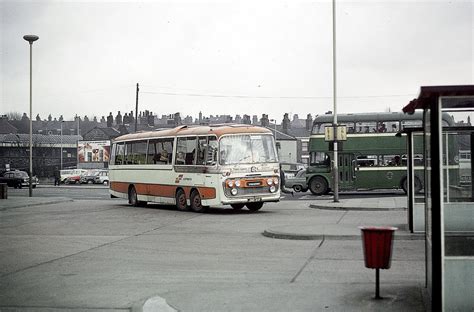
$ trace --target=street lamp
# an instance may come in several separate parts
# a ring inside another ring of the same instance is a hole
[[[29,197],[32,197],[32,183],[33,173],[32,152],[32,48],[33,42],[39,39],[39,37],[35,35],[26,35],[22,37],[24,38],[23,39],[29,42],[30,46],[30,106],[29,131],[29,147],[30,145],[29,152],[30,156],[29,163]]]
[[[60,144],[60,170],[64,169],[63,168],[63,125],[64,121],[61,121]]]
[[[336,64],[336,27],[336,0],[332,0],[332,29],[333,41],[332,39],[333,47],[332,51],[333,53],[333,115],[333,124],[334,134],[336,134],[336,128],[338,123],[337,116],[337,87]],[[339,202],[339,179],[338,156],[338,143],[335,136],[334,138],[333,145],[333,180],[334,182],[333,191],[334,196],[333,201],[335,202]]]
[[[273,122],[274,122],[274,131],[275,141],[276,139],[276,135],[277,121],[276,119],[271,119],[268,121]]]

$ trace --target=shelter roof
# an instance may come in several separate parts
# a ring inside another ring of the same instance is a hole
[[[474,96],[474,85],[455,85],[451,86],[421,86],[419,97],[411,101],[403,108],[403,112],[408,113],[413,113],[417,109],[427,109],[433,104],[437,103],[439,97],[456,96]],[[457,105],[454,102],[453,105]],[[465,105],[462,107],[466,107]]]

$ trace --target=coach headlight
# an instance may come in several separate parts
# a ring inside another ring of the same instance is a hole
[[[236,196],[238,192],[236,188],[232,188],[234,189],[231,189],[231,194],[235,196],[235,194]]]
[[[234,184],[234,181],[230,180],[228,180],[227,183],[228,187],[232,188]]]
[[[236,187],[240,187],[241,185],[241,184],[240,180],[236,180],[238,181],[235,181],[235,185]]]
[[[273,193],[277,191],[275,190],[277,190],[275,186],[272,185],[270,188],[270,192]]]
[[[271,178],[267,179],[267,185],[271,186],[272,184],[273,186],[273,180],[274,179]]]
[[[277,185],[279,184],[279,179],[278,178],[274,178],[274,184]]]

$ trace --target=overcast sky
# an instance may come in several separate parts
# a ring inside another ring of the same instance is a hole
[[[0,0],[1,98],[0,113],[29,112],[29,44],[21,38],[26,34],[37,34],[40,38],[33,46],[33,115],[40,114],[43,119],[50,113],[70,119],[76,114],[101,117],[110,113],[135,111],[135,83],[140,83],[139,108],[149,110],[159,115],[179,112],[183,115],[238,114],[260,115],[266,113],[280,122],[284,113],[298,114],[303,118],[309,113],[316,115],[332,109],[332,20],[331,1],[270,0],[266,1],[196,1],[118,2],[102,1],[80,2],[37,1],[33,2]],[[474,84],[473,1],[337,1],[337,43],[338,113],[359,112],[398,111],[418,94],[420,85]]]

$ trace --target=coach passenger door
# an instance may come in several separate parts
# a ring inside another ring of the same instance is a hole
[[[355,155],[351,153],[341,153],[338,155],[339,161],[339,185],[340,189],[352,189],[354,185],[355,177],[354,171],[356,166]]]

